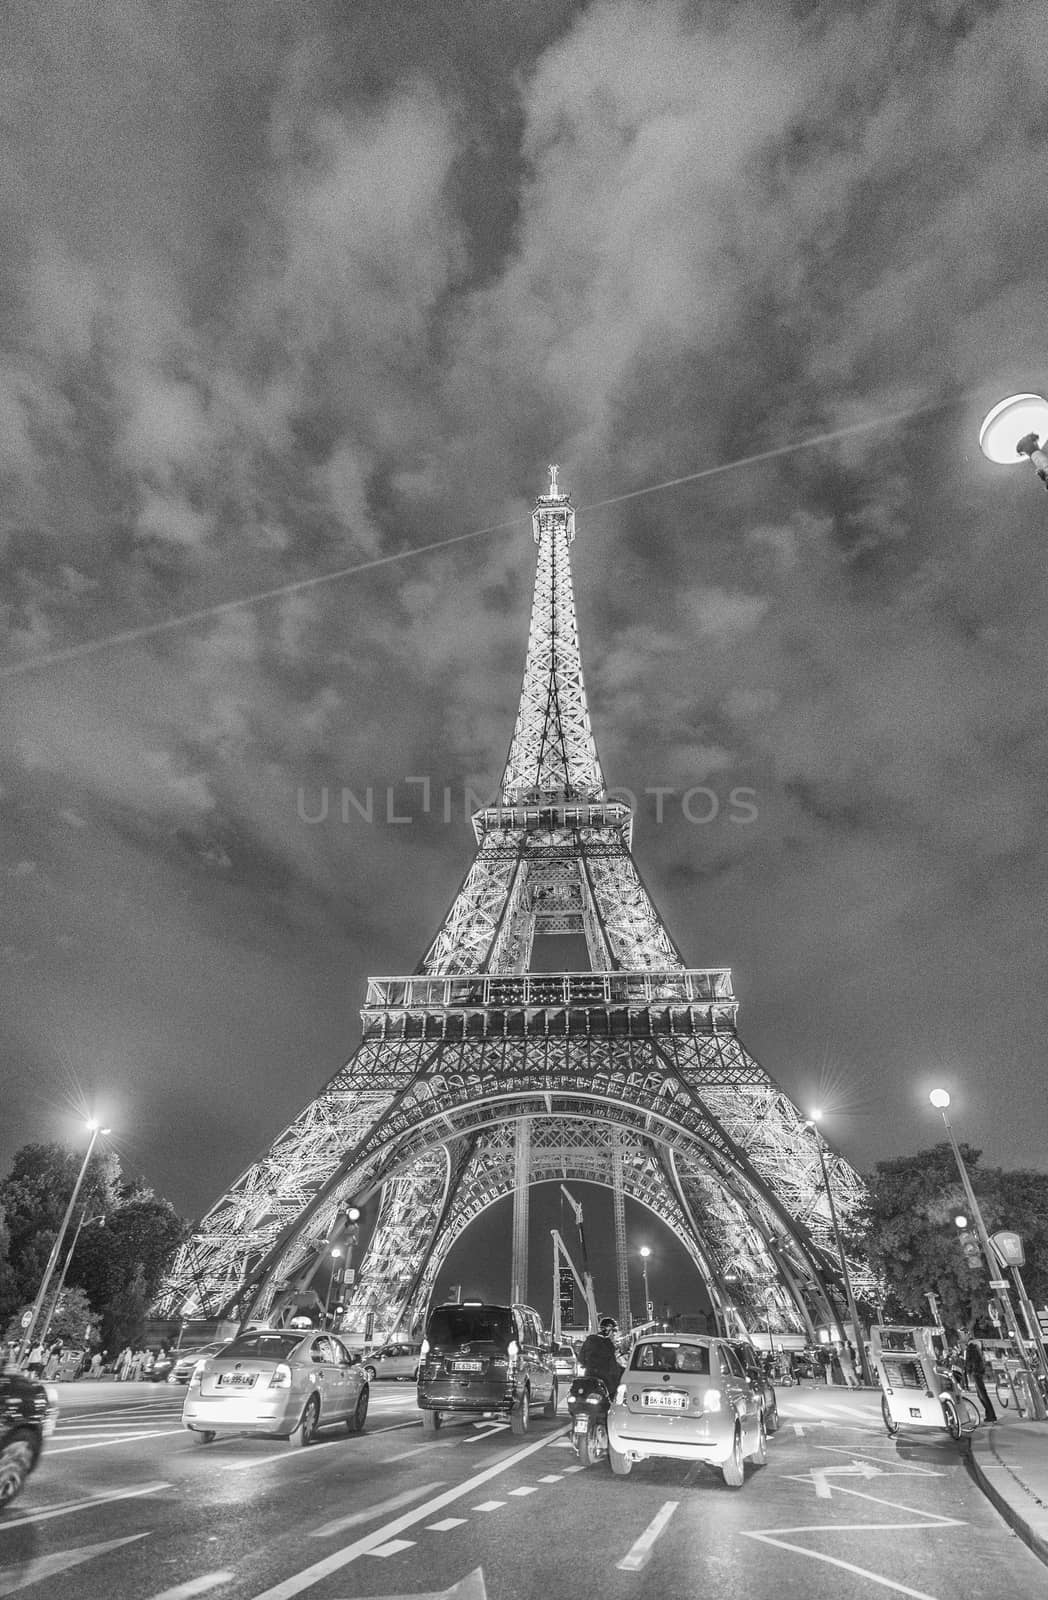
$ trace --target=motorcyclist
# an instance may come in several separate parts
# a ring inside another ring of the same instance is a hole
[[[580,1375],[599,1378],[604,1382],[609,1394],[613,1397],[621,1380],[623,1369],[618,1360],[615,1338],[618,1332],[618,1326],[614,1318],[605,1316],[599,1320],[597,1332],[589,1334],[583,1343],[579,1355]]]

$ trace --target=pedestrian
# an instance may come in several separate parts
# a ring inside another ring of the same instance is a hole
[[[971,1329],[969,1332],[965,1348],[964,1369],[968,1382],[974,1386],[984,1409],[986,1422],[996,1421],[996,1415],[988,1394],[985,1383],[986,1361],[981,1345]]]
[[[132,1357],[131,1347],[125,1345],[121,1350],[116,1360],[115,1367],[115,1377],[117,1381],[126,1381]]]
[[[96,1349],[91,1356],[90,1363],[89,1377],[96,1380],[101,1377],[103,1361],[101,1351]]]
[[[29,1375],[38,1379],[42,1377],[46,1358],[44,1348],[41,1342],[37,1341],[30,1349],[27,1360],[27,1371]]]

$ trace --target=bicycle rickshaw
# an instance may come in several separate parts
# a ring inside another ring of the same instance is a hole
[[[881,1414],[889,1437],[895,1437],[901,1426],[946,1429],[955,1440],[972,1434],[982,1418],[974,1403],[960,1390],[951,1373],[944,1331],[941,1327],[872,1326],[869,1350],[881,1385]]]

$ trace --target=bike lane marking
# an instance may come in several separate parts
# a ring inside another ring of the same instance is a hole
[[[549,1437],[543,1437],[471,1476],[461,1483],[397,1518],[351,1544],[254,1596],[252,1600],[289,1600],[352,1562],[363,1554],[392,1554],[411,1543],[398,1540],[396,1536],[475,1490],[482,1484],[514,1467],[548,1445]]]

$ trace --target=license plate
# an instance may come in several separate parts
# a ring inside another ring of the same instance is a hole
[[[252,1387],[256,1380],[256,1374],[236,1373],[219,1374],[218,1381],[218,1386],[235,1387]]]
[[[585,1434],[588,1430],[589,1422],[586,1417],[580,1416],[575,1419],[574,1424],[574,1432]]]
[[[479,1372],[483,1370],[483,1363],[479,1360],[458,1360],[453,1363],[453,1370],[457,1372]]]
[[[670,1410],[685,1410],[688,1403],[687,1396],[682,1394],[659,1391],[645,1391],[643,1397],[643,1404],[650,1408]]]

